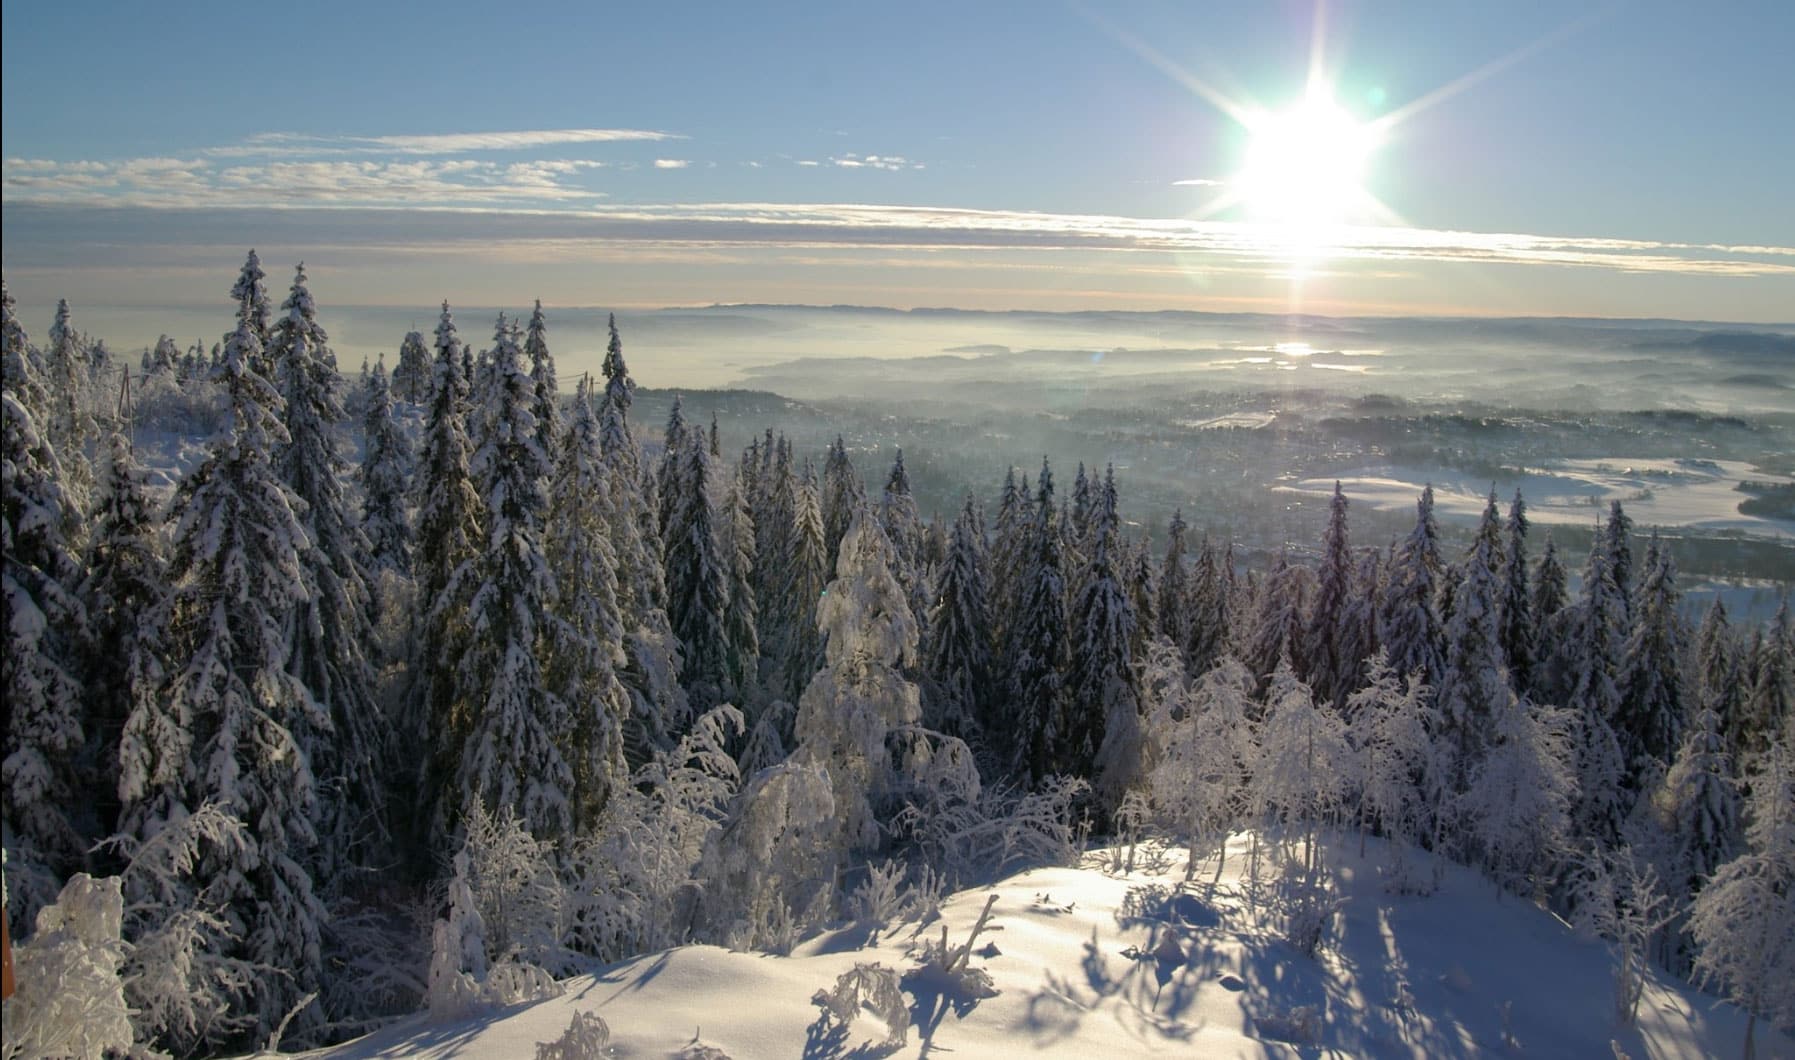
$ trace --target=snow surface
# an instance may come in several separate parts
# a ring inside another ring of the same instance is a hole
[[[1591,526],[1608,512],[1610,501],[1619,499],[1637,526],[1745,532],[1756,535],[1795,540],[1795,521],[1741,514],[1737,506],[1751,496],[1735,489],[1742,480],[1785,485],[1795,480],[1755,470],[1745,462],[1686,458],[1640,459],[1563,459],[1541,466],[1507,471],[1492,483],[1504,505],[1518,486],[1526,499],[1528,519],[1538,524]],[[1482,514],[1492,481],[1452,470],[1387,466],[1361,469],[1337,477],[1349,499],[1377,510],[1411,509],[1425,484],[1433,484],[1438,517],[1473,522]],[[1330,497],[1335,477],[1305,479],[1276,490]]]
[[[609,1056],[675,1057],[706,1044],[736,1059],[845,1056],[918,1056],[938,1050],[961,1056],[1264,1056],[1449,1057],[1515,1055],[1610,1058],[1612,1039],[1634,1060],[1740,1055],[1746,1021],[1742,1011],[1654,976],[1646,986],[1637,1028],[1618,1027],[1613,1020],[1609,954],[1603,942],[1579,936],[1550,914],[1496,890],[1477,873],[1447,865],[1440,890],[1426,897],[1387,894],[1381,881],[1390,850],[1374,839],[1361,859],[1355,836],[1330,843],[1326,861],[1345,901],[1338,929],[1313,961],[1278,940],[1276,918],[1251,911],[1243,897],[1273,893],[1270,846],[1262,846],[1257,885],[1245,880],[1251,837],[1237,834],[1219,884],[1209,862],[1187,886],[1181,848],[1127,874],[1107,873],[1108,851],[1088,855],[1083,867],[1036,869],[946,899],[939,923],[894,925],[879,934],[851,926],[811,939],[785,958],[693,945],[643,956],[568,980],[562,997],[442,1024],[420,1014],[318,1055],[346,1060],[378,1057],[527,1057],[564,1033],[576,1012],[597,1012],[611,1027]],[[914,968],[924,939],[939,939],[942,923],[957,946],[994,893],[993,927],[978,939],[972,964],[991,974],[1000,995],[956,1008],[930,993],[907,990],[914,1025],[903,1048],[885,1052],[883,1028],[864,1010],[845,1035],[827,1033],[811,997],[860,962],[879,962],[902,973]],[[1795,1042],[1759,1024],[1759,1057],[1795,1057]],[[1298,1039],[1305,1005],[1319,1013],[1311,1041]],[[1411,874],[1424,879],[1432,863],[1418,850],[1409,856]],[[1503,1045],[1505,1004],[1516,1047]]]

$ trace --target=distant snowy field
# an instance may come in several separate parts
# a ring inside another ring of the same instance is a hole
[[[1611,500],[1620,500],[1636,526],[1738,532],[1782,539],[1795,539],[1795,522],[1740,513],[1737,506],[1750,496],[1736,489],[1741,481],[1789,484],[1790,478],[1756,471],[1746,462],[1666,458],[1662,459],[1566,459],[1499,478],[1493,484],[1504,505],[1518,486],[1526,497],[1528,517],[1536,524],[1592,526],[1607,514]],[[1350,500],[1377,510],[1412,509],[1423,487],[1431,482],[1435,492],[1435,513],[1441,518],[1473,523],[1482,513],[1493,482],[1438,468],[1428,471],[1403,467],[1373,467],[1339,476],[1341,487]],[[1335,478],[1310,478],[1277,488],[1324,498],[1332,494]]]
[[[1035,869],[946,899],[938,922],[893,924],[877,934],[852,926],[807,941],[786,958],[691,946],[646,955],[565,981],[562,997],[443,1023],[420,1014],[314,1057],[526,1058],[561,1036],[576,1013],[597,1013],[610,1027],[609,1056],[744,1060],[852,1056],[955,1056],[1460,1057],[1501,1055],[1612,1058],[1611,1041],[1633,1059],[1739,1056],[1746,1022],[1740,1010],[1656,977],[1647,985],[1636,1028],[1614,1022],[1608,949],[1462,867],[1446,866],[1441,889],[1427,898],[1387,894],[1381,881],[1388,848],[1374,840],[1360,859],[1356,836],[1331,843],[1327,859],[1345,902],[1336,932],[1313,961],[1278,940],[1270,846],[1260,847],[1259,884],[1248,883],[1250,837],[1234,836],[1220,882],[1212,884],[1213,862],[1184,887],[1182,849],[1126,874],[1108,871],[1111,852],[1088,854],[1083,868]],[[925,987],[905,992],[913,1023],[901,1048],[884,1049],[885,1028],[864,1011],[845,1033],[822,1022],[811,998],[857,964],[877,962],[902,973],[914,968],[924,939],[963,940],[991,894],[998,900],[971,963],[990,974],[1000,995],[954,1009]],[[1759,1024],[1758,1057],[1795,1057],[1795,1042]],[[1410,871],[1426,875],[1432,863],[1416,851]]]

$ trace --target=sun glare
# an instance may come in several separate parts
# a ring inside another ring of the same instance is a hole
[[[1328,95],[1313,92],[1291,108],[1247,117],[1245,122],[1250,139],[1243,167],[1235,179],[1237,193],[1254,221],[1290,228],[1299,241],[1307,242],[1330,227],[1366,220],[1374,201],[1363,187],[1370,158],[1380,139],[1378,126],[1358,121]]]

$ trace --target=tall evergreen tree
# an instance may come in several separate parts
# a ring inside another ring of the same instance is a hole
[[[619,603],[615,553],[609,533],[614,521],[611,479],[603,458],[600,424],[592,404],[589,377],[581,378],[554,472],[543,545],[554,584],[552,620],[557,624],[544,676],[571,712],[570,739],[565,751],[572,774],[571,819],[577,832],[591,828],[615,791],[629,780],[624,751],[624,728],[631,709],[629,693],[616,673],[624,665],[624,622]]]
[[[1644,761],[1619,727],[1619,670],[1625,635],[1616,587],[1610,571],[1610,554],[1597,539],[1586,564],[1580,601],[1566,610],[1559,650],[1554,660],[1559,690],[1578,727],[1577,762],[1578,784],[1573,813],[1579,832],[1609,846],[1619,840],[1621,822],[1648,781],[1641,771]]]
[[[1231,545],[1224,556],[1218,556],[1212,544],[1206,536],[1200,549],[1193,581],[1191,638],[1185,650],[1191,676],[1199,679],[1226,654],[1229,632],[1233,625],[1232,560]]]
[[[1445,725],[1455,741],[1455,783],[1462,789],[1482,758],[1494,723],[1494,712],[1512,699],[1502,669],[1499,618],[1504,560],[1496,495],[1491,489],[1477,534],[1463,564],[1463,579],[1455,595],[1451,621],[1445,632],[1446,654],[1439,700]]]
[[[1739,793],[1735,785],[1733,765],[1725,750],[1721,719],[1710,703],[1703,703],[1694,715],[1687,733],[1683,735],[1665,780],[1666,825],[1674,837],[1677,849],[1678,888],[1686,895],[1698,894],[1708,879],[1726,862],[1738,853],[1741,839]]]
[[[720,517],[715,501],[717,469],[701,431],[687,432],[675,475],[670,479],[671,500],[675,503],[666,529],[668,616],[682,647],[684,685],[693,707],[701,712],[726,700],[729,691],[727,622],[730,564],[722,549]]]
[[[1352,661],[1342,656],[1341,643],[1354,570],[1354,563],[1348,538],[1347,515],[1348,502],[1336,480],[1317,578],[1317,592],[1310,612],[1302,654],[1306,665],[1305,676],[1316,698],[1333,704],[1337,710],[1343,708],[1346,698],[1354,689],[1348,686]]]
[[[1735,638],[1722,598],[1717,595],[1705,616],[1697,636],[1695,655],[1697,707],[1714,711],[1722,735],[1737,729],[1744,710],[1748,689]],[[1683,717],[1679,712],[1674,719],[1676,726],[1668,734],[1671,738],[1670,747],[1674,748],[1681,735],[1680,727]]]
[[[254,1015],[253,1040],[264,1041],[283,1015],[322,984],[321,933],[324,916],[308,867],[316,840],[316,789],[310,755],[295,730],[326,731],[331,720],[288,665],[292,652],[291,618],[313,595],[310,535],[295,511],[304,503],[280,477],[268,454],[288,442],[279,393],[249,366],[261,360],[258,339],[244,320],[225,348],[220,380],[229,404],[231,422],[204,461],[183,479],[176,496],[170,595],[149,625],[159,631],[163,679],[133,702],[120,748],[123,829],[144,842],[210,803],[242,824],[231,844],[204,838],[186,872],[184,905],[200,899],[228,925],[222,955],[247,961],[249,978],[224,985],[242,1014]],[[300,1006],[294,1024],[303,1029],[320,1023],[316,1008]],[[173,903],[161,890],[129,895],[128,900]]]
[[[989,594],[984,543],[977,527],[976,504],[969,493],[953,528],[947,558],[939,570],[934,590],[935,608],[929,622],[925,653],[926,693],[924,699],[925,721],[933,729],[967,740],[989,722],[991,667]]]
[[[116,831],[119,743],[129,707],[138,694],[142,651],[154,641],[153,632],[143,626],[144,617],[156,613],[168,586],[166,566],[158,537],[160,519],[147,493],[147,475],[123,436],[115,432],[110,439],[110,458],[96,498],[92,532],[79,593],[87,614],[82,670],[86,677],[88,790],[94,793],[101,835]]]
[[[999,499],[991,550],[992,641],[997,657],[1003,658],[1011,623],[1015,615],[1028,553],[1028,542],[1032,521],[1026,482],[1019,484],[1014,465],[1007,467]]]
[[[1660,548],[1655,535],[1647,555],[1646,572],[1634,610],[1635,619],[1622,654],[1619,685],[1621,694],[1614,728],[1629,759],[1648,758],[1652,764],[1629,761],[1629,777],[1636,791],[1643,777],[1667,768],[1679,746],[1686,707],[1682,667],[1686,639],[1680,615],[1680,596],[1675,586],[1675,566],[1667,550]]]
[[[368,567],[370,572],[391,571],[404,577],[411,574],[412,532],[406,504],[414,460],[410,440],[395,418],[392,395],[382,361],[371,372],[365,398],[363,458],[358,473],[363,492],[361,527],[368,546]]]
[[[1529,581],[1526,538],[1529,527],[1524,499],[1518,487],[1509,507],[1505,528],[1507,538],[1501,582],[1501,597],[1498,607],[1498,638],[1511,685],[1517,692],[1525,693],[1533,687],[1533,672],[1539,632],[1535,626],[1533,592]]]
[[[68,302],[61,298],[49,334],[50,345],[44,354],[44,381],[49,400],[46,421],[38,426],[47,442],[56,452],[61,466],[63,487],[73,507],[69,514],[78,519],[90,506],[93,477],[92,467],[87,456],[87,445],[97,434],[97,427],[87,407],[87,396],[91,375],[83,337],[73,327]],[[77,523],[68,527],[72,538],[78,538],[82,527]]]
[[[251,249],[230,292],[230,298],[238,308],[237,319],[240,327],[246,327],[256,339],[260,347],[249,367],[264,378],[272,380],[274,376],[272,360],[268,353],[272,338],[272,302],[266,289],[266,275],[261,267],[255,250]]]
[[[286,438],[275,443],[274,467],[302,504],[296,512],[314,547],[300,554],[314,592],[295,604],[289,667],[326,714],[329,723],[315,730],[303,723],[293,733],[309,752],[319,795],[319,865],[323,879],[335,882],[350,863],[368,864],[385,853],[386,837],[380,815],[368,811],[387,802],[381,766],[385,725],[375,698],[375,672],[365,652],[372,643],[371,597],[360,565],[369,545],[352,518],[340,480],[346,465],[337,450],[337,431],[345,416],[340,397],[342,384],[301,265],[273,330],[272,357],[284,399]]]
[[[913,496],[903,460],[903,452],[899,447],[885,485],[879,510],[882,526],[893,549],[893,573],[904,587],[911,603],[913,614],[920,622],[926,618],[927,585],[923,564],[923,525]]]
[[[63,875],[77,865],[85,843],[79,821],[77,758],[84,739],[82,689],[73,665],[86,619],[79,597],[71,590],[78,568],[67,530],[71,500],[65,491],[58,455],[16,393],[31,377],[31,364],[16,346],[7,352],[7,369],[0,399],[0,558],[4,572],[0,609],[6,648],[0,655],[0,683],[6,704],[3,753],[4,801],[0,803],[13,880],[25,883],[31,870],[41,882],[26,901],[11,900],[8,912],[23,918],[56,896]]]
[[[391,387],[394,397],[412,404],[425,404],[432,394],[434,369],[431,351],[420,332],[414,330],[406,333],[401,344],[397,363],[391,373]]]
[[[1157,611],[1157,631],[1179,649],[1188,670],[1190,662],[1187,652],[1191,641],[1193,624],[1191,575],[1186,562],[1188,528],[1180,509],[1175,511],[1168,528],[1167,547],[1159,578],[1159,601]]]
[[[1064,716],[1061,767],[1074,775],[1096,777],[1096,787],[1106,806],[1113,810],[1138,781],[1143,747],[1139,704],[1130,652],[1137,618],[1117,566],[1121,551],[1113,465],[1091,501],[1088,552],[1078,593],[1071,607],[1068,652],[1069,669],[1066,692],[1061,699]]]
[[[778,612],[774,623],[772,695],[795,702],[824,661],[824,642],[817,620],[817,611],[830,579],[826,558],[826,532],[814,474],[807,460],[803,475],[796,480],[793,532],[789,539],[789,548],[780,561],[782,579]]]
[[[536,300],[526,333],[524,352],[529,362],[529,371],[534,391],[533,413],[537,421],[538,443],[545,453],[559,452],[559,441],[562,431],[555,362],[547,342],[547,327],[540,300]]]
[[[1434,605],[1440,570],[1437,542],[1438,534],[1433,514],[1433,490],[1428,485],[1417,504],[1416,527],[1397,549],[1388,569],[1388,582],[1379,618],[1379,640],[1388,654],[1392,668],[1405,675],[1418,672],[1425,683],[1437,688],[1444,671],[1441,622]]]
[[[759,609],[755,589],[755,528],[748,501],[749,485],[739,473],[731,485],[724,502],[721,541],[723,562],[728,566],[728,607],[725,618],[726,698],[739,705],[746,706],[759,699]]]
[[[1051,469],[1044,457],[1016,599],[1016,616],[1012,623],[1006,653],[1008,715],[1005,719],[1007,730],[1013,734],[1014,769],[1032,783],[1062,768],[1062,757],[1068,744],[1062,705],[1067,629],[1064,557]]]
[[[659,500],[659,531],[664,550],[670,555],[674,544],[675,528],[673,524],[685,503],[682,494],[681,476],[687,472],[686,467],[689,431],[684,420],[682,396],[675,394],[663,436],[663,449],[656,471],[656,483]]]
[[[833,579],[843,537],[865,499],[865,487],[852,465],[843,439],[838,435],[830,449],[824,467],[820,499],[826,554],[825,564],[828,577]]]
[[[570,834],[576,799],[574,772],[565,752],[574,749],[575,726],[569,701],[545,679],[542,663],[568,650],[564,633],[552,612],[558,593],[543,545],[550,464],[540,447],[533,412],[535,389],[521,361],[516,325],[501,316],[491,351],[492,386],[486,411],[487,437],[469,464],[477,480],[487,483],[485,538],[475,565],[478,580],[469,604],[470,634],[457,673],[457,698],[471,725],[459,755],[448,747],[444,757],[458,763],[454,795],[458,812],[478,804],[497,814],[509,808],[537,839],[557,839]]]
[[[1631,538],[1632,520],[1625,514],[1620,500],[1613,500],[1610,504],[1609,518],[1598,541],[1608,554],[1608,565],[1621,609],[1623,628],[1629,627],[1632,620],[1632,607],[1634,586]]]

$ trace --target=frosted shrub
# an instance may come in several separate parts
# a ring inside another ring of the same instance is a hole
[[[536,1060],[601,1060],[609,1043],[610,1031],[605,1021],[596,1013],[576,1011],[568,1027],[559,1038],[551,1042],[539,1042],[536,1046]]]
[[[886,1028],[886,1037],[881,1046],[888,1049],[900,1048],[906,1043],[910,1022],[910,1012],[902,994],[899,976],[895,970],[876,964],[859,964],[839,977],[831,990],[818,990],[811,1002],[824,1010],[817,1021],[826,1027],[832,1022],[844,1029],[851,1024],[863,1006],[870,1009]]]
[[[1658,933],[1680,913],[1662,890],[1656,869],[1649,862],[1635,856],[1629,847],[1610,853],[1596,853],[1587,858],[1574,885],[1578,904],[1578,927],[1608,941],[1614,960],[1613,977],[1616,1013],[1624,1025],[1633,1025],[1645,986],[1650,945]]]
[[[3,1049],[5,1058],[49,1056],[91,1058],[130,1050],[134,1037],[120,977],[125,948],[121,936],[123,901],[118,877],[96,879],[79,872],[64,886],[56,902],[38,911],[35,935],[15,949],[17,993],[5,1002]]]

